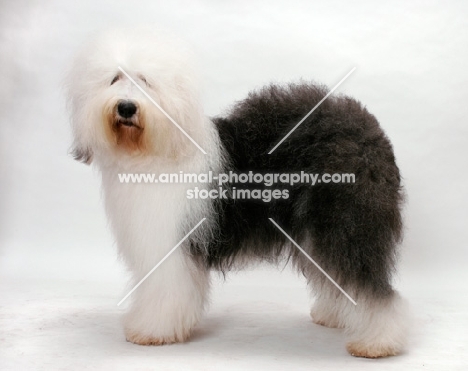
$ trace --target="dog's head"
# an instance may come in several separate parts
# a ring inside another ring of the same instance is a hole
[[[180,128],[196,141],[201,136],[204,119],[189,58],[189,54],[179,42],[166,36],[157,35],[147,30],[113,30],[100,35],[85,46],[76,58],[68,75],[66,86],[74,136],[73,153],[76,159],[90,164],[94,157],[119,159],[138,156],[158,156],[174,159],[189,155],[196,149]]]

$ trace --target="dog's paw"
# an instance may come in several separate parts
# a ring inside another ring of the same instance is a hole
[[[189,334],[185,334],[181,336],[174,335],[170,336],[157,336],[145,334],[140,333],[132,331],[125,331],[126,340],[129,342],[140,345],[148,345],[146,346],[153,345],[158,346],[167,344],[171,344],[181,342],[187,341]]]
[[[338,321],[328,317],[329,318],[321,318],[311,313],[312,322],[318,325],[330,328],[342,328],[344,327],[340,325]]]
[[[347,343],[346,348],[349,354],[356,357],[373,358],[378,358],[398,355],[401,351],[400,347],[392,345],[385,345],[377,343],[369,344],[362,342],[357,341]]]
[[[326,327],[331,328],[341,328],[337,322],[328,321],[321,319],[316,319],[316,318],[312,316],[312,322],[315,324]]]
[[[330,312],[332,311],[325,312],[319,307],[313,307],[310,313],[313,323],[326,327],[331,328],[343,328],[343,325],[341,324],[340,323],[336,317],[337,316]]]

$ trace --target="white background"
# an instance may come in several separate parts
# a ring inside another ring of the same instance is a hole
[[[37,369],[205,369],[329,369],[388,369],[461,370],[468,362],[466,354],[468,324],[466,279],[468,208],[466,164],[468,156],[468,72],[468,3],[461,1],[422,1],[377,3],[373,1],[200,1],[65,1],[3,1],[0,6],[0,134],[0,370]],[[215,280],[211,309],[189,344],[161,347],[139,347],[125,342],[119,321],[120,309],[115,306],[125,292],[126,272],[117,258],[101,205],[98,176],[91,168],[73,161],[67,153],[71,139],[62,86],[64,72],[77,49],[94,31],[116,25],[150,25],[173,32],[189,43],[197,54],[204,83],[204,102],[207,115],[220,114],[250,90],[271,82],[313,80],[333,87],[353,66],[358,68],[338,91],[359,98],[378,119],[392,141],[409,199],[405,210],[406,234],[396,285],[413,305],[415,330],[409,351],[398,357],[373,361],[352,358],[345,353],[342,333],[311,324],[308,314],[310,304],[303,279],[290,272],[265,267],[229,276],[225,283]]]

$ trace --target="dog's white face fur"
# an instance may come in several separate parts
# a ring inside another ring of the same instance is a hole
[[[147,30],[114,30],[101,35],[86,46],[74,61],[67,80],[67,88],[74,135],[74,145],[73,152],[78,159],[89,163],[96,157],[121,160],[129,156],[133,158],[148,155],[159,156],[169,160],[191,155],[197,149],[141,91],[119,70],[119,66],[127,73],[197,142],[202,142],[204,119],[196,88],[197,80],[191,68],[189,53],[174,40],[167,37],[158,36]],[[118,102],[130,101],[138,107],[136,113],[129,121],[119,115],[117,108]]]

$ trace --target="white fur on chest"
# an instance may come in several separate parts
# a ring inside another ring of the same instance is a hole
[[[116,238],[118,249],[131,268],[142,269],[150,269],[168,253],[182,238],[183,226],[187,223],[187,219],[196,219],[200,207],[199,202],[186,200],[187,190],[193,186],[192,184],[162,183],[120,183],[118,175],[118,170],[111,168],[102,170],[103,191],[106,209],[113,233]],[[161,171],[155,172],[148,171],[145,173],[152,173],[158,175]]]

